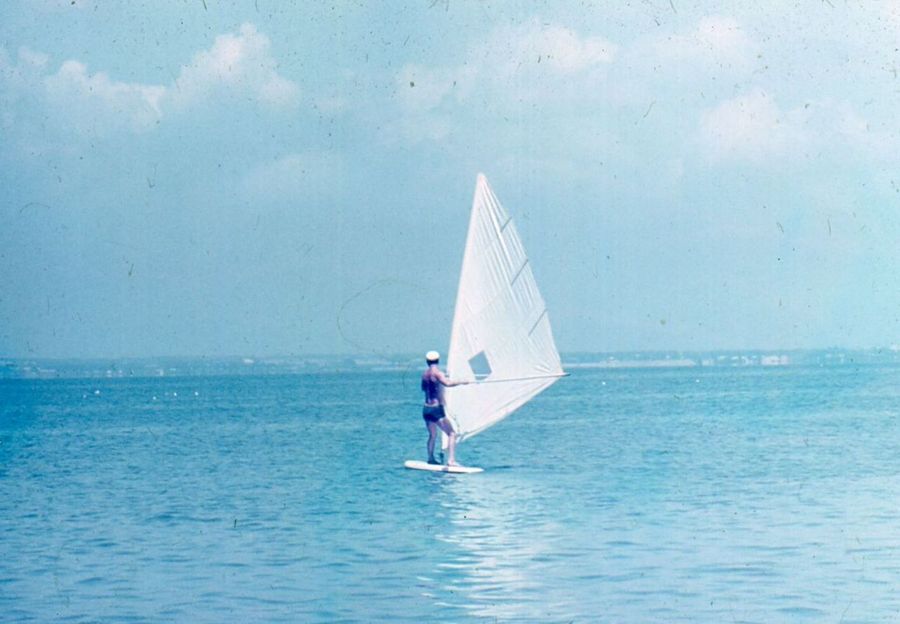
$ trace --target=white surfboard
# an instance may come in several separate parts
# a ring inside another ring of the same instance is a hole
[[[480,467],[458,466],[451,466],[439,464],[430,464],[426,462],[417,460],[408,460],[403,464],[406,468],[410,469],[449,473],[464,474],[479,473],[484,471]]]

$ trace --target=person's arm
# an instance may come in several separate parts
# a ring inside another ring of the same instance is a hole
[[[452,381],[441,372],[439,371],[436,376],[440,383],[445,386],[449,387],[468,384],[470,382],[464,381]]]

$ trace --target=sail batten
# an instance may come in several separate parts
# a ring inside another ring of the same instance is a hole
[[[528,260],[526,257],[526,259],[519,270],[517,271],[515,275],[510,282],[510,286],[514,285],[518,278],[524,270],[528,264]]]
[[[547,313],[547,312],[546,308],[544,310],[532,326],[528,333],[529,337],[532,334],[537,327],[541,320],[545,317]]]
[[[451,379],[479,381],[475,384],[456,387],[447,393],[447,412],[454,424],[460,440],[470,437],[500,421],[564,375],[549,323],[542,323],[547,317],[547,311],[513,220],[497,199],[483,175],[478,175],[457,294],[447,366]],[[490,372],[485,376],[473,372],[472,361],[485,361]]]

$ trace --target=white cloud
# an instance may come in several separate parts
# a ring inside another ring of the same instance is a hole
[[[57,73],[47,77],[44,81],[48,98],[55,104],[58,111],[68,117],[74,124],[87,123],[92,126],[113,124],[127,126],[134,130],[141,130],[150,127],[162,117],[161,101],[167,90],[162,86],[113,81],[103,72],[89,74],[85,65],[77,61],[69,60],[64,62]]]
[[[7,101],[29,96],[45,104],[64,125],[80,133],[101,134],[116,130],[147,131],[168,115],[213,104],[218,100],[238,98],[250,100],[271,108],[291,108],[299,102],[300,92],[298,85],[277,72],[277,62],[272,55],[270,41],[251,24],[243,24],[238,32],[218,36],[211,47],[196,54],[190,64],[183,66],[176,81],[170,85],[119,81],[102,71],[92,71],[81,61],[74,59],[65,60],[56,72],[49,73],[47,55],[25,48],[19,50],[17,63],[13,64],[5,50],[0,50],[0,79],[4,88],[1,94]]]
[[[430,67],[416,64],[406,65],[397,73],[396,94],[402,108],[410,115],[437,110],[450,103],[465,103],[478,92],[499,106],[512,99],[534,99],[539,96],[553,97],[560,91],[566,91],[591,71],[608,66],[615,57],[617,46],[600,37],[583,37],[573,30],[560,26],[546,26],[536,19],[517,26],[503,26],[496,29],[482,42],[469,48],[464,62],[459,65]]]
[[[802,114],[796,111],[787,114],[780,110],[776,102],[763,91],[759,90],[723,102],[715,108],[703,114],[701,121],[700,140],[708,155],[715,160],[748,160],[754,162],[761,162],[768,158],[794,153],[803,148],[806,141],[802,126]]]
[[[557,25],[545,26],[535,19],[525,24],[514,27],[505,26],[497,29],[489,38],[485,45],[474,50],[473,59],[488,73],[507,75],[518,73],[525,68],[536,69],[539,64],[561,74],[572,74],[592,67],[612,63],[618,46],[600,37],[594,36],[583,37],[571,29]]]
[[[787,159],[795,160],[801,157],[817,158],[824,154],[841,154],[876,162],[890,162],[894,157],[899,146],[897,136],[885,129],[873,129],[868,121],[849,102],[813,101],[788,110],[782,110],[771,96],[760,89],[723,102],[702,114],[699,133],[700,143],[707,157],[717,161],[743,161],[759,164],[770,161],[782,166]]]
[[[30,68],[39,70],[45,67],[49,59],[48,55],[35,51],[23,46],[19,50],[19,59],[21,63]]]
[[[298,103],[300,92],[298,85],[280,75],[277,70],[277,62],[272,55],[270,40],[251,24],[243,24],[237,34],[225,34],[217,36],[212,47],[196,54],[190,64],[182,67],[178,77],[170,91],[170,97],[178,106],[185,106],[223,94],[238,93],[250,96],[267,105],[278,107],[289,107]]]
[[[477,128],[485,116],[495,119],[521,119],[522,115],[548,108],[576,107],[587,114],[598,97],[602,97],[606,73],[616,54],[617,47],[601,37],[581,35],[573,29],[532,20],[523,24],[497,27],[484,39],[470,46],[462,62],[456,65],[432,66],[408,63],[395,76],[395,99],[399,106],[399,115],[384,124],[382,133],[387,143],[441,142],[451,137],[465,122]]]
[[[733,18],[724,16],[704,16],[687,28],[664,34],[656,32],[638,38],[624,48],[614,68],[607,92],[607,99],[616,105],[629,106],[647,106],[649,102],[669,98],[683,98],[697,106],[704,106],[703,99],[709,95],[722,96],[734,85],[751,82],[755,71],[765,66],[759,45],[747,35],[739,22]]]

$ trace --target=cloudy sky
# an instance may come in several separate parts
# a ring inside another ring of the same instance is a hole
[[[414,352],[446,347],[475,176],[482,170],[517,223],[548,306],[560,350],[716,349],[890,346],[900,340],[900,2],[805,1],[801,2],[463,2],[459,1],[286,3],[273,1],[163,0],[124,3],[94,0],[7,0],[0,9],[0,356],[86,357]]]

